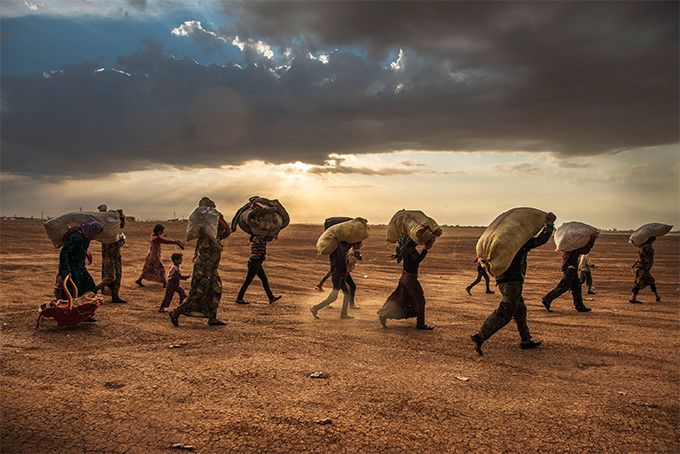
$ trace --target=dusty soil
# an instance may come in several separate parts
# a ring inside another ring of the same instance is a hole
[[[628,304],[636,252],[623,233],[602,233],[592,253],[596,294],[586,304],[594,309],[591,313],[576,313],[568,294],[553,302],[554,313],[545,312],[539,298],[560,280],[560,258],[551,242],[531,253],[525,291],[531,333],[544,344],[536,350],[521,350],[513,321],[484,344],[485,357],[475,354],[469,337],[498,305],[500,294],[486,295],[480,283],[469,297],[463,288],[475,278],[474,246],[482,228],[447,228],[421,266],[420,278],[427,300],[427,322],[436,326],[432,332],[415,330],[415,320],[388,321],[388,330],[380,327],[376,313],[397,282],[401,266],[388,260],[392,249],[384,243],[385,227],[375,226],[363,249],[365,259],[352,274],[359,285],[354,320],[341,320],[338,302],[314,320],[308,309],[327,295],[312,288],[327,269],[327,258],[316,258],[314,246],[322,227],[295,224],[283,231],[279,240],[270,244],[265,265],[273,290],[284,298],[269,306],[257,277],[247,294],[251,306],[233,304],[245,273],[248,250],[246,233],[239,232],[226,239],[220,271],[225,287],[219,314],[228,326],[211,328],[204,319],[181,317],[179,327],[171,326],[168,315],[156,312],[164,293],[160,284],[134,285],[144,260],[153,223],[131,223],[125,228],[129,240],[123,250],[123,295],[128,305],[105,303],[97,310],[97,322],[62,329],[50,318],[34,329],[39,304],[50,300],[59,251],[50,245],[40,221],[1,222],[2,412],[1,447],[2,453],[158,453],[180,451],[173,444],[191,445],[199,453],[308,452],[364,453],[525,452],[671,453],[679,451],[679,235],[665,235],[655,243],[656,261],[653,269],[663,301],[655,302],[648,288],[641,292],[642,305]],[[165,237],[183,239],[186,224],[168,221]],[[93,241],[91,274],[99,281],[100,245]],[[191,272],[192,244],[186,249],[183,273]],[[175,246],[163,246],[163,258],[168,269]],[[325,379],[309,377],[319,371]]]

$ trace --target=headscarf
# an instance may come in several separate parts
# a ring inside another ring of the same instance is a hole
[[[103,224],[97,221],[90,221],[79,228],[86,241],[91,242],[94,238],[94,237],[102,231],[104,227]]]
[[[412,241],[408,235],[404,234],[397,240],[397,245],[395,254],[391,255],[391,259],[396,259],[397,263],[400,263],[403,259],[404,253],[407,247]]]

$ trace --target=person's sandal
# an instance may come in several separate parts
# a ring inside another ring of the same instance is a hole
[[[245,300],[241,300],[237,299],[235,302],[236,304],[240,304],[245,305],[250,304],[249,302]]]

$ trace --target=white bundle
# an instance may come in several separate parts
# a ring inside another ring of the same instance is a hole
[[[64,237],[72,227],[79,227],[89,222],[96,221],[100,222],[104,227],[102,231],[93,239],[104,244],[110,244],[118,241],[120,232],[120,214],[113,210],[104,212],[74,212],[65,214],[49,220],[44,223],[45,228],[48,236],[55,247],[59,247],[63,246]]]
[[[562,224],[555,232],[554,239],[556,245],[556,249],[565,252],[570,252],[581,248],[585,246],[589,243],[591,237],[594,232],[600,232],[597,228],[581,222],[575,221]]]
[[[637,229],[630,237],[629,242],[636,246],[639,246],[646,242],[651,236],[657,237],[665,235],[671,230],[673,226],[665,224],[659,223],[650,223],[642,226]]]
[[[219,222],[221,215],[216,209],[208,206],[199,206],[191,214],[188,221],[186,237],[186,241],[190,241],[199,238],[203,233],[214,239],[217,237]]]

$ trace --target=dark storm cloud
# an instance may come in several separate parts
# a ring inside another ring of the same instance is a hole
[[[189,20],[185,25],[186,38],[230,43],[237,37],[243,47],[245,64],[201,66],[192,60],[169,57],[160,44],[149,39],[138,53],[119,57],[117,70],[100,70],[92,63],[64,67],[59,73],[2,78],[2,170],[6,172],[63,175],[95,174],[165,166],[188,168],[234,165],[256,159],[274,163],[301,161],[323,167],[330,154],[381,152],[405,150],[458,151],[548,151],[567,157],[610,153],[629,148],[678,142],[678,2],[525,2],[277,2],[225,2],[225,10],[237,25],[213,35]]]

